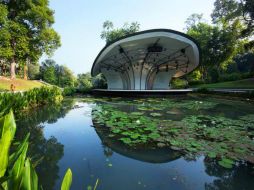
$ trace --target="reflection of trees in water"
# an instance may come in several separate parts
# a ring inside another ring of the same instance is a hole
[[[205,185],[205,189],[208,190],[238,190],[243,190],[254,189],[254,174],[253,165],[246,163],[240,163],[232,168],[233,169],[224,169],[223,167],[219,166],[215,160],[213,161],[206,161],[205,159],[204,163],[205,163],[206,170],[205,170],[208,175],[213,176],[218,178],[211,183],[206,183]]]
[[[16,137],[18,141],[22,140],[29,131],[30,133],[30,140],[28,155],[35,161],[41,158],[43,158],[39,165],[35,168],[38,174],[39,180],[43,187],[43,188],[48,190],[53,189],[55,182],[58,178],[58,174],[59,168],[57,164],[63,155],[64,147],[63,145],[59,143],[55,137],[51,137],[48,139],[45,138],[43,132],[43,123],[55,123],[59,118],[63,118],[73,106],[74,102],[73,100],[64,101],[61,105],[49,105],[42,107],[37,108],[32,111],[28,113],[20,113],[17,119],[17,128]]]

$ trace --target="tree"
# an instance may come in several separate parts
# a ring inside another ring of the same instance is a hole
[[[56,71],[57,85],[61,87],[74,87],[74,86],[76,79],[72,71],[66,66],[56,65],[55,70]]]
[[[52,25],[54,22],[53,11],[49,7],[49,1],[47,0],[28,1],[6,0],[2,0],[0,5],[3,12],[1,11],[2,18],[5,17],[4,23],[0,28],[1,29],[0,33],[4,33],[4,47],[1,43],[0,48],[4,48],[8,50],[3,57],[3,58],[8,60],[11,64],[11,78],[15,78],[15,69],[17,63],[24,67],[28,63],[36,63],[44,52],[48,55],[52,54],[54,50],[60,46],[60,37],[52,27]]]
[[[51,84],[57,85],[61,87],[73,87],[76,81],[76,78],[71,70],[66,66],[58,65],[54,60],[50,59],[47,59],[41,63],[40,70],[40,75],[41,79]]]
[[[191,15],[186,19],[185,23],[186,25],[186,29],[187,31],[191,28],[195,27],[198,23],[203,22],[205,22],[203,18],[203,14],[199,14],[195,13]]]
[[[102,73],[92,78],[92,82],[93,88],[106,89],[107,87],[107,81],[104,75]]]
[[[57,80],[55,70],[56,62],[54,60],[50,59],[47,59],[41,63],[40,70],[40,75],[41,79],[48,83],[52,84],[56,84]]]
[[[194,24],[188,26],[187,34],[191,36],[198,41],[202,51],[202,56],[201,63],[199,68],[201,71],[203,80],[208,80],[212,77],[209,74],[210,70],[213,76],[218,76],[215,71],[219,72],[219,70],[225,68],[231,62],[233,58],[240,50],[242,44],[237,41],[238,34],[237,29],[238,31],[238,25],[235,25],[228,27],[228,25],[220,26],[214,25],[210,25],[206,23],[202,22],[193,22]]]
[[[241,23],[242,27],[239,28],[240,32],[238,38],[238,40],[244,39],[248,39],[247,40],[245,44],[245,48],[248,50],[254,50],[254,42],[253,38],[254,32],[254,1],[252,0],[240,0],[242,1],[234,0],[216,0],[214,4],[214,9],[212,15],[211,14],[214,23],[217,24],[223,24],[221,25],[227,24],[234,25],[237,23]]]
[[[77,80],[78,84],[78,87],[79,91],[84,92],[88,91],[92,88],[92,84],[91,79],[92,81],[91,75],[90,73],[87,73],[83,74],[78,74]]]
[[[112,22],[107,20],[103,24],[103,30],[101,34],[101,39],[105,39],[107,44],[117,39],[122,37],[139,31],[140,29],[140,24],[138,22],[126,23],[120,28],[114,28],[114,26]]]
[[[5,73],[6,63],[7,59],[12,56],[13,56],[13,53],[11,49],[11,45],[10,42],[11,36],[7,26],[8,18],[7,20],[8,11],[6,6],[2,4],[0,4],[0,55],[1,69],[3,73]]]
[[[34,79],[32,80],[36,79],[39,79],[40,69],[40,65],[38,64],[29,64],[28,67],[28,75],[29,79]]]

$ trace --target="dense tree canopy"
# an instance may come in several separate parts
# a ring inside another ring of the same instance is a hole
[[[233,58],[241,49],[241,44],[237,40],[238,31],[237,33],[238,26],[231,26],[230,28],[226,26],[221,27],[214,25],[210,25],[204,22],[200,22],[201,18],[198,16],[198,20],[194,22],[194,21],[188,26],[187,34],[191,36],[196,39],[199,43],[202,51],[202,57],[200,67],[201,72],[203,76],[203,79],[208,79],[208,72],[213,72],[213,73],[217,72],[222,68],[227,66],[231,62]],[[194,20],[195,20],[196,16],[195,18],[190,18],[186,20]]]
[[[40,79],[44,80],[46,82],[62,87],[72,87],[75,85],[76,79],[76,78],[73,73],[67,66],[61,65],[55,64],[57,63],[53,60],[51,59],[47,59],[41,63],[40,70]]]
[[[254,1],[252,0],[240,0],[242,1],[236,0],[216,0],[214,4],[214,10],[212,14],[212,19],[215,24],[219,24],[236,25],[236,23],[241,23],[243,27],[239,28],[240,32],[238,38],[239,39],[248,39],[248,40],[245,44],[245,48],[248,49],[254,50],[254,42],[253,38],[254,32]]]
[[[92,87],[92,81],[91,74],[89,73],[86,73],[82,74],[78,74],[77,80],[78,84],[78,88],[81,92],[85,92],[91,89]]]
[[[24,66],[28,63],[36,63],[44,52],[48,55],[52,54],[54,50],[60,46],[60,37],[52,27],[52,25],[54,22],[54,12],[49,7],[49,0],[26,1],[6,0],[0,0],[0,42],[0,58],[11,64],[11,77],[15,79],[15,70],[17,62],[20,66]]]

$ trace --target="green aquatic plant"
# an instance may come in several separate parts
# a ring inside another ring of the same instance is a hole
[[[26,156],[28,148],[28,141],[29,133],[22,143],[21,142],[16,151],[10,155],[9,153],[13,139],[14,139],[16,128],[14,117],[12,111],[7,114],[3,115],[0,119],[0,149],[1,149],[0,156],[1,163],[0,168],[0,185],[1,189],[8,190],[12,190],[25,189],[23,190],[35,189],[33,190],[39,189],[38,178],[33,165],[32,166],[30,158],[27,158]]]
[[[230,159],[224,158],[223,158],[217,163],[220,165],[225,168],[231,169],[233,167],[234,161]]]
[[[61,185],[61,190],[69,190],[71,186],[72,182],[72,173],[71,169],[68,169],[66,172]]]
[[[103,105],[97,108],[93,113],[93,118],[95,122],[101,125],[109,128],[110,132],[109,137],[116,138],[126,144],[131,146],[136,145],[143,144],[154,141],[155,138],[159,137],[158,131],[156,127],[156,122],[147,117],[140,114],[136,114],[137,112],[133,114],[129,114],[125,112],[120,111],[111,106]]]
[[[151,116],[156,117],[162,116],[162,114],[160,113],[150,113]]]
[[[109,131],[109,137],[118,140],[127,145],[135,148],[143,146],[168,147],[180,151],[188,157],[194,158],[200,155],[204,155],[212,159],[217,159],[220,166],[227,168],[233,167],[236,162],[241,160],[253,163],[254,161],[254,144],[253,140],[254,134],[253,130],[254,124],[254,119],[253,115],[248,115],[233,119],[220,116],[198,115],[190,115],[178,121],[168,120],[163,120],[158,118],[164,117],[165,113],[151,112],[151,105],[152,99],[149,99],[147,106],[143,105],[135,107],[139,110],[142,110],[141,114],[135,111],[128,113],[130,112],[121,111],[119,107],[106,104],[101,104],[97,106],[92,115],[95,123],[99,124],[99,126]],[[202,102],[196,103],[192,100],[192,104],[202,105],[205,108],[211,108],[217,104],[207,103]],[[194,110],[197,108],[189,106]],[[232,159],[232,163],[228,161]]]
[[[0,110],[6,110],[7,112],[12,108],[15,113],[17,113],[22,110],[28,109],[37,106],[47,104],[59,104],[63,99],[62,95],[62,91],[59,88],[55,87],[48,87],[42,86],[44,87],[37,88],[24,92],[11,93],[9,92],[4,93],[0,93]]]

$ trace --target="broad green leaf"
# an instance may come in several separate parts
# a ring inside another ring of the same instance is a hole
[[[21,184],[19,189],[22,190],[38,190],[38,178],[36,173],[32,165],[31,164],[29,159],[26,159],[24,168],[23,169],[22,173],[21,176],[22,174]]]
[[[8,185],[10,189],[18,189],[20,185],[23,173],[24,165],[25,165],[26,155],[28,148],[28,142],[26,142],[23,147],[24,147],[21,153],[18,158],[14,164],[14,165],[11,171],[11,180],[8,181]]]
[[[25,148],[28,143],[28,138],[29,140],[30,133],[28,133],[23,141],[18,147],[16,151],[11,155],[10,154],[9,160],[9,164],[12,165],[12,163],[13,163],[17,160],[21,153],[23,153],[24,148]]]
[[[68,169],[66,173],[62,182],[61,189],[62,190],[69,190],[72,182],[72,174],[71,169]]]
[[[15,134],[16,128],[15,120],[14,119],[13,112],[11,111],[10,113],[0,118],[0,153],[0,177],[3,177],[6,171],[8,165],[9,153],[10,146]]]
[[[225,168],[230,169],[233,167],[234,161],[226,158],[224,158],[218,162],[219,165]]]

